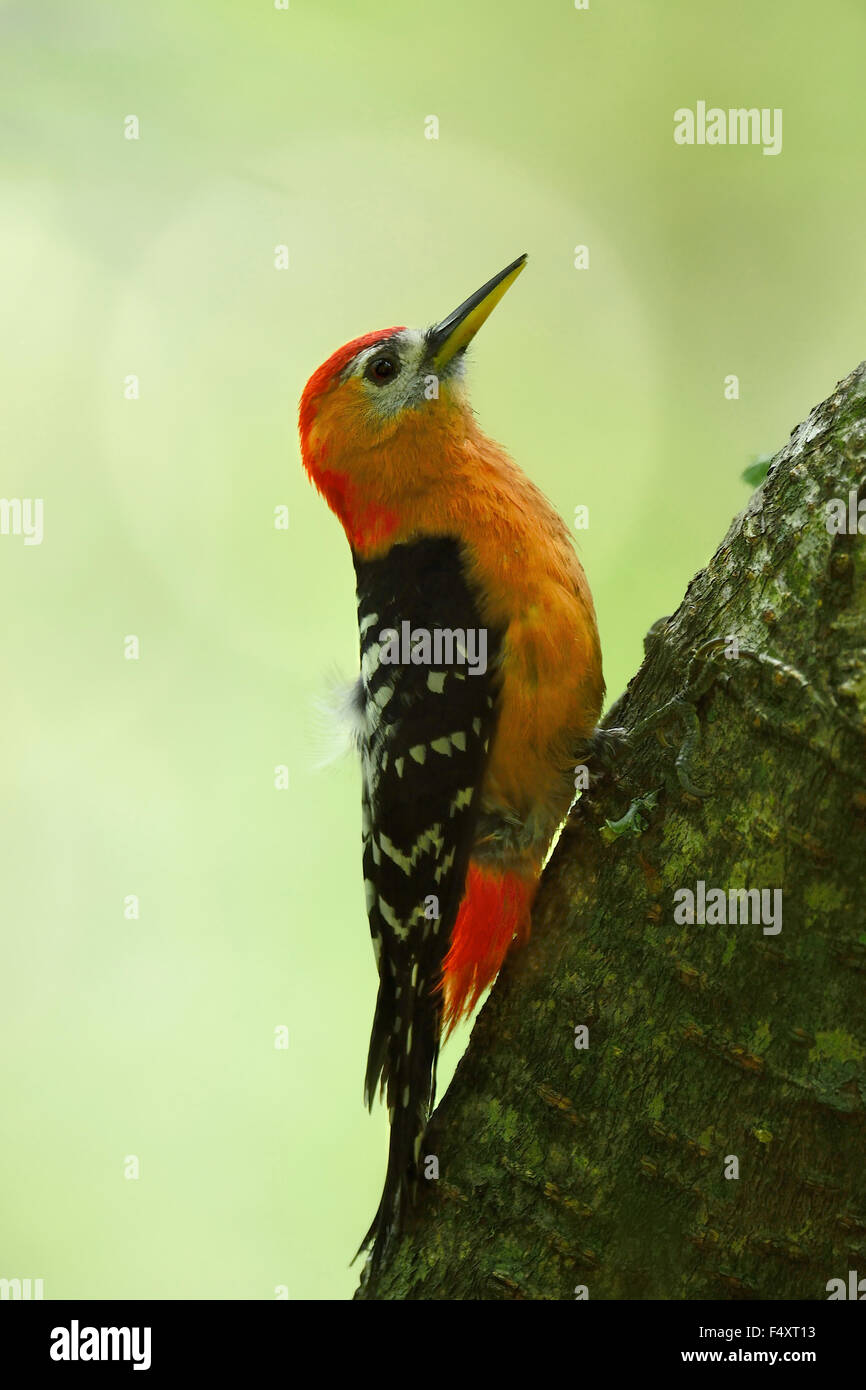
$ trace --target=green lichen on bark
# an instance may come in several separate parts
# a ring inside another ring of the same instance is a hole
[[[582,1287],[591,1299],[826,1299],[826,1281],[866,1269],[866,908],[866,536],[828,533],[825,508],[831,498],[866,497],[866,364],[861,364],[793,434],[706,568],[693,579],[677,612],[651,630],[644,662],[615,713],[631,729],[684,687],[694,653],[711,638],[735,636],[752,657],[715,660],[716,677],[694,705],[702,730],[695,777],[714,793],[707,801],[688,796],[673,773],[676,748],[685,731],[675,720],[629,745],[615,773],[580,798],[543,879],[532,943],[509,961],[481,1014],[451,1087],[432,1119],[423,1150],[438,1157],[440,1178],[422,1184],[412,1228],[357,1298],[573,1299]],[[674,922],[675,892],[699,881],[720,888],[781,888],[783,930],[765,935],[760,924],[685,925]],[[575,1029],[588,1028],[588,1047],[575,1048]],[[732,1155],[739,1161],[739,1178],[724,1176]]]

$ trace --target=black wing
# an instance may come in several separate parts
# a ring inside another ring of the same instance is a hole
[[[379,1210],[361,1249],[376,1238],[375,1259],[380,1259],[387,1241],[400,1229],[406,1198],[413,1186],[420,1145],[433,1100],[442,1011],[441,970],[461,900],[478,812],[479,790],[496,715],[502,633],[482,627],[478,604],[467,580],[459,542],[447,537],[394,546],[385,558],[371,562],[355,558],[362,671],[357,693],[362,721],[364,875],[370,926],[379,972],[379,988],[368,1058],[365,1093],[370,1106],[380,1080],[387,1097],[391,1123],[388,1171]]]

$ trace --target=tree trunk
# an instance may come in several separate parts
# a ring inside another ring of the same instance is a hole
[[[531,943],[509,960],[476,1024],[467,1053],[430,1124],[422,1153],[438,1157],[439,1178],[421,1182],[412,1228],[357,1299],[826,1299],[828,1280],[866,1274],[866,980],[866,542],[861,534],[830,534],[826,503],[866,497],[866,362],[795,430],[706,568],[693,579],[676,614],[652,627],[643,664],[609,718],[632,733],[613,770],[581,796],[542,880]],[[781,931],[768,891],[761,920],[728,890],[781,889]],[[687,922],[684,889],[698,895],[704,883],[709,921]],[[689,794],[689,754],[709,798]],[[712,905],[723,889],[727,923]],[[667,705],[658,724],[647,717]]]

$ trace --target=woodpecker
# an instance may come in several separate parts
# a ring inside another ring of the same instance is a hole
[[[532,904],[544,859],[574,796],[574,763],[596,727],[605,691],[593,599],[567,527],[543,494],[477,425],[465,389],[466,350],[472,338],[527,263],[523,254],[426,332],[397,326],[366,334],[341,347],[311,376],[300,401],[299,426],[303,467],[343,526],[355,561],[361,672],[351,692],[350,709],[362,772],[363,869],[368,917],[378,972],[378,992],[366,1070],[365,1099],[371,1109],[378,1087],[386,1097],[391,1126],[386,1180],[378,1211],[360,1249],[371,1247],[374,1268],[402,1227],[415,1190],[422,1139],[435,1096],[435,1074],[440,1042],[494,980],[510,947],[528,940]]]

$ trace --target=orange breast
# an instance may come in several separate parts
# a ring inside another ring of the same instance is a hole
[[[392,544],[428,536],[453,535],[464,541],[470,576],[476,583],[486,623],[505,628],[503,658],[504,680],[497,728],[482,794],[488,805],[511,808],[518,816],[547,813],[556,823],[567,810],[575,745],[596,726],[604,691],[595,613],[589,588],[566,526],[541,491],[516,467],[502,448],[482,433],[459,393],[438,401],[436,410],[407,412],[389,435],[387,423],[374,435],[359,431],[360,387],[349,381],[322,404],[309,436],[312,473],[345,526],[350,542],[367,559],[384,554]],[[329,456],[328,441],[340,440],[340,458]]]
[[[547,809],[556,824],[564,815],[571,797],[577,743],[593,731],[600,713],[604,691],[597,623],[589,587],[565,524],[537,487],[514,465],[502,449],[474,428],[448,456],[447,479],[441,477],[402,512],[396,540],[420,534],[456,534],[464,541],[471,579],[475,579],[486,622],[505,629],[502,660],[504,678],[497,726],[482,794],[490,806],[509,807],[521,817]]]

